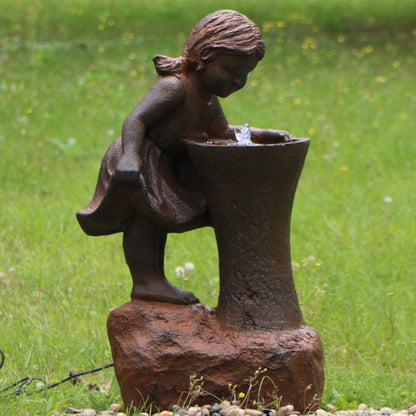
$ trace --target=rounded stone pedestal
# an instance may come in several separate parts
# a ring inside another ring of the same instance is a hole
[[[281,404],[291,404],[300,412],[316,408],[323,389],[323,358],[321,342],[315,329],[304,327],[296,329],[276,331],[254,330],[246,331],[236,330],[217,319],[216,311],[201,304],[189,306],[134,300],[112,311],[108,319],[108,331],[117,378],[125,405],[140,406],[146,400],[150,403],[154,403],[162,409],[168,409],[179,401],[189,390],[190,376],[203,377],[203,393],[194,401],[200,405],[210,404],[231,398],[229,385],[236,386],[235,392],[248,393],[249,380],[259,368],[268,370],[258,376],[247,403],[251,406],[260,399],[267,404],[281,398]]]

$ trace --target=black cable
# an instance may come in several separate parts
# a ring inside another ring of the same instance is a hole
[[[31,377],[27,376],[0,390],[0,395],[1,395],[16,387],[18,387],[13,391],[8,393],[11,395],[19,395],[23,393],[27,395],[31,395],[43,392],[50,389],[58,386],[70,380],[81,376],[98,372],[111,367],[115,367],[113,363],[97,368],[78,373],[71,374],[67,377],[57,382],[49,384],[44,380],[40,378]],[[43,387],[31,392],[26,392],[25,388],[31,385],[35,380],[44,384],[44,387]],[[2,350],[0,348],[0,370],[3,365],[5,360],[5,356]]]
[[[65,382],[70,380],[81,376],[98,372],[111,367],[115,367],[113,363],[109,364],[108,364],[101,367],[75,374],[72,374],[58,382],[51,384],[47,385],[46,389],[50,389],[55,387]]]

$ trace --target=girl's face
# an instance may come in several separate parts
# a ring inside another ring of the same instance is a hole
[[[206,89],[212,94],[223,98],[240,89],[245,85],[248,73],[252,71],[256,66],[258,62],[257,56],[253,55],[237,55],[223,54],[217,56],[213,59],[205,63],[201,64],[197,70],[201,80]]]

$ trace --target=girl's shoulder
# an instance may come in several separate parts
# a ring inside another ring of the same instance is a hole
[[[186,93],[186,89],[185,84],[181,77],[176,75],[171,75],[167,76],[159,76],[155,81],[151,89],[155,92],[161,93],[166,96],[173,96],[177,98],[180,97],[184,97]]]
[[[154,82],[138,105],[141,110],[148,107],[153,109],[157,106],[162,106],[162,108],[178,106],[185,99],[186,91],[183,81],[175,76],[159,76]]]

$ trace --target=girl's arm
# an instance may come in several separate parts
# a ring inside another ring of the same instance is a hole
[[[183,84],[178,78],[172,76],[158,78],[150,89],[143,98],[127,117],[123,123],[122,132],[122,153],[116,168],[116,177],[123,180],[132,181],[137,180],[141,163],[139,155],[142,144],[146,134],[146,129],[152,125],[179,106],[185,97],[185,92]]]
[[[233,127],[228,124],[228,122],[217,97],[213,97],[213,103],[212,101],[213,110],[211,120],[207,130],[207,133],[211,138],[228,140],[226,139],[235,139]]]
[[[251,136],[251,140],[255,143],[263,144],[267,144],[280,143],[292,140],[293,138],[288,132],[280,130],[265,129],[261,129],[253,127],[250,127]],[[242,128],[240,127],[234,127],[237,128]]]

